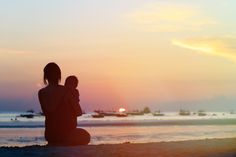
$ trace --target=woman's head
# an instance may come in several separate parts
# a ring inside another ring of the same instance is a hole
[[[50,84],[58,84],[60,82],[61,78],[61,71],[59,67],[56,63],[52,62],[51,62],[47,64],[44,69],[44,83],[45,85]]]

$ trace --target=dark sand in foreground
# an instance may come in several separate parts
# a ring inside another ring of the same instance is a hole
[[[218,139],[189,141],[175,142],[146,143],[142,144],[128,144],[130,143],[123,144],[119,144],[109,145],[111,144],[97,145],[80,146],[72,147],[54,147],[38,146],[16,147],[0,147],[0,156],[3,157],[204,157],[236,157],[236,138],[231,139]]]

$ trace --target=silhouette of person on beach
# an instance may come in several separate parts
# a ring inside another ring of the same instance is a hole
[[[87,145],[90,141],[90,134],[85,130],[80,128],[76,128],[77,124],[77,116],[81,116],[82,114],[81,108],[77,99],[73,95],[70,89],[66,87],[59,84],[61,77],[61,71],[59,67],[56,63],[51,62],[46,65],[44,69],[44,82],[46,87],[39,90],[38,95],[39,101],[43,112],[45,116],[45,138],[47,141],[49,146],[62,146],[83,145]]]
[[[80,96],[79,92],[77,88],[78,84],[78,78],[76,76],[72,75],[73,76],[69,76],[66,78],[64,86],[68,89],[69,89],[69,91],[73,97],[73,99],[77,100],[79,105],[80,105],[80,100],[79,96]],[[77,119],[77,118],[76,114],[75,117],[71,118],[73,119]]]
[[[65,81],[65,87],[69,89],[70,90],[72,94],[75,98],[76,99],[77,99],[79,103],[80,101],[79,95],[80,97],[79,90],[77,88],[79,82],[77,77],[73,75],[72,76],[68,76]]]

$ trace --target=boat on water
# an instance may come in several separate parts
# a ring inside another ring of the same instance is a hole
[[[94,110],[94,112],[100,115],[107,116],[116,116],[117,112],[113,111],[108,111],[98,110]]]
[[[156,110],[153,114],[153,116],[164,116],[166,114],[162,113],[161,112],[159,109],[157,112]]]
[[[97,114],[92,114],[92,117],[95,118],[104,118],[104,115],[103,114],[95,113]]]
[[[101,114],[105,116],[116,116],[117,112],[102,112]]]
[[[198,112],[198,116],[206,116],[207,115],[204,110],[199,110]]]
[[[45,115],[41,112],[37,113],[35,113],[35,111],[31,109],[32,110],[27,110],[26,112],[21,114],[18,116],[15,117],[17,118],[18,117],[29,118],[30,119],[35,117],[36,116],[43,116]]]
[[[93,115],[92,113],[92,117],[95,118],[102,118],[107,116],[122,117],[126,117],[129,115],[124,111],[118,111],[120,112],[112,111],[106,111],[100,110],[95,110]]]
[[[129,116],[125,113],[118,113],[117,112],[116,117],[126,117]]]
[[[184,116],[192,115],[191,114],[189,110],[182,110],[182,108],[179,112],[179,115]]]
[[[23,113],[25,114],[20,114],[19,117],[30,118],[34,118],[35,115],[31,113]]]

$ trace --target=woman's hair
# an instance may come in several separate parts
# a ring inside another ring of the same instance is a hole
[[[61,79],[61,71],[59,67],[56,63],[52,62],[51,62],[47,64],[44,69],[44,84],[46,85],[50,83],[48,82],[55,83],[59,83]]]

